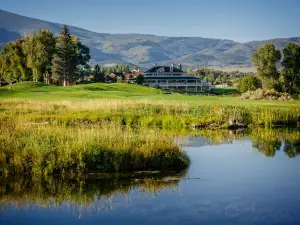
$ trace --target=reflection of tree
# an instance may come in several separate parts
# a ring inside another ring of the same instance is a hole
[[[154,196],[156,192],[168,188],[177,187],[181,178],[185,175],[184,171],[183,173],[170,176],[159,174],[151,174],[125,175],[105,176],[100,178],[96,177],[90,177],[87,179],[64,179],[60,177],[52,177],[34,178],[34,179],[26,177],[18,178],[10,178],[0,179],[0,209],[5,205],[9,204],[15,207],[25,207],[31,204],[36,204],[40,207],[48,207],[60,205],[65,202],[72,204],[78,207],[83,206],[90,207],[95,203],[95,198],[98,205],[110,201],[117,195],[127,196],[130,191],[134,189],[138,189],[149,194]]]
[[[251,134],[252,140],[252,145],[256,148],[267,157],[271,157],[275,156],[276,151],[279,151],[283,145],[283,149],[289,157],[293,157],[297,155],[297,149],[299,150],[300,134],[300,130],[296,129],[273,129],[257,128],[259,129],[252,130]],[[298,146],[297,148],[297,144],[298,142]]]
[[[252,146],[257,149],[266,156],[269,157],[274,157],[276,151],[280,150],[282,143],[280,139],[270,140],[266,140],[258,138],[256,139],[252,139]]]
[[[207,129],[191,130],[190,134],[187,130],[182,134],[186,136],[198,136],[207,138],[207,144],[215,145],[222,144],[227,144],[231,143],[235,140],[242,140],[246,137],[247,139],[251,138],[252,142],[252,146],[257,149],[267,157],[271,157],[275,156],[276,152],[280,150],[282,146],[286,154],[290,157],[294,157],[300,154],[300,129],[292,129],[284,128],[278,129],[256,128],[254,129],[243,129],[232,131],[225,129]]]
[[[207,138],[207,143],[212,145],[216,145],[228,143],[232,143],[234,140],[238,140],[242,139],[245,135],[245,131],[244,129],[236,130],[215,129],[214,129],[204,129],[200,130],[197,130],[197,135],[203,137]]]
[[[300,140],[296,141],[292,141],[286,140],[284,146],[284,148],[283,149],[286,154],[287,155],[291,158],[295,157],[300,154]]]

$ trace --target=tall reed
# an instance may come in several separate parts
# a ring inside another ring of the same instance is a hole
[[[300,121],[300,106],[291,105],[290,107],[256,106],[251,105],[247,106],[225,105],[210,104],[206,105],[189,104],[181,102],[164,102],[139,101],[133,100],[129,101],[107,100],[94,100],[74,103],[69,101],[51,102],[44,102],[24,100],[4,100],[0,102],[0,108],[2,108],[0,115],[4,117],[13,117],[20,116],[20,120],[39,122],[47,121],[57,125],[64,125],[97,124],[108,121],[121,125],[154,127],[153,126],[169,128],[177,128],[199,124],[204,126],[214,123],[221,125],[226,125],[231,121],[235,121],[254,126],[262,125],[268,127],[280,125],[291,126],[296,126]]]
[[[171,170],[181,170],[185,168],[189,165],[189,159],[181,149],[167,136],[155,131],[136,130],[128,129],[110,124],[102,124],[101,126],[77,127],[64,127],[45,125],[27,124],[21,124],[17,121],[2,118],[0,121],[0,172],[7,174],[54,174],[58,173],[69,174],[95,172],[112,172],[129,171],[152,170],[166,171]]]

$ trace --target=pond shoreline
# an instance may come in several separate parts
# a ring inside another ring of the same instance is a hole
[[[47,102],[23,100],[9,100],[0,100],[0,148],[1,152],[0,161],[0,173],[5,174],[78,174],[92,171],[103,172],[128,172],[150,170],[170,171],[186,169],[190,165],[190,160],[184,152],[162,131],[198,128],[205,129],[221,129],[237,130],[249,127],[253,128],[262,126],[268,128],[280,125],[287,127],[294,127],[299,123],[300,115],[300,107],[284,107],[254,106],[250,107],[226,105],[194,105],[182,103],[170,103],[134,101],[95,101],[74,103],[70,102]]]

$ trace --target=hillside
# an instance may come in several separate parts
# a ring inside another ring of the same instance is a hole
[[[300,37],[290,38],[280,38],[262,41],[254,41],[246,43],[239,43],[235,41],[196,37],[169,37],[141,34],[117,34],[97,33],[76,27],[70,26],[71,32],[82,40],[82,42],[90,47],[93,60],[93,62],[114,61],[116,62],[121,61],[129,62],[133,64],[137,64],[144,67],[148,67],[155,63],[163,64],[180,63],[189,67],[212,66],[218,67],[236,65],[244,65],[251,64],[251,55],[258,48],[266,43],[274,43],[276,47],[281,48],[288,42],[294,42],[300,44]],[[34,32],[40,29],[48,29],[57,34],[60,32],[61,24],[54,23],[31,18],[0,10],[0,47],[4,45],[7,41],[16,39],[27,34]]]

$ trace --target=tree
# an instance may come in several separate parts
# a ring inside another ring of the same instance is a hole
[[[13,42],[13,59],[13,65],[16,67],[15,70],[17,72],[18,76],[17,80],[27,81],[32,80],[32,74],[30,70],[27,66],[26,61],[26,55],[25,55],[23,47],[24,39],[19,39]]]
[[[0,88],[2,86],[3,72],[2,73],[3,67],[3,58],[0,54]]]
[[[106,68],[105,73],[106,75],[110,75],[112,72],[111,68]]]
[[[129,65],[127,63],[124,67],[124,70],[120,72],[125,72],[126,73],[130,72]]]
[[[77,61],[78,65],[82,66],[86,66],[91,58],[90,51],[90,50],[87,46],[83,45],[79,39],[79,38],[75,37],[73,41],[76,43],[76,47]]]
[[[68,86],[70,81],[73,80],[74,76],[76,76],[76,71],[78,63],[78,56],[76,51],[78,50],[77,45],[73,40],[71,35],[66,25],[64,25],[60,34],[57,38],[56,43],[56,53],[52,61],[52,69],[53,79],[62,83],[63,83],[63,86]]]
[[[253,91],[259,88],[261,88],[261,82],[256,76],[250,75],[248,75],[244,77],[239,79],[237,87],[238,90],[242,93],[249,91]]]
[[[124,72],[125,68],[125,65],[121,64],[119,68],[120,72]]]
[[[120,69],[118,63],[115,67],[115,72],[120,72]]]
[[[32,69],[33,79],[33,81],[43,81],[43,74],[50,70],[51,66],[51,62],[55,51],[55,40],[54,35],[51,31],[47,30],[40,30],[40,31],[36,33],[25,38],[23,45],[24,52],[26,56],[27,62],[27,67]]]
[[[291,94],[298,93],[300,93],[300,46],[294,43],[288,43],[284,48],[283,50],[284,58],[282,62],[282,73],[283,83],[285,91]]]
[[[272,44],[267,44],[262,47],[258,49],[256,53],[253,54],[252,59],[253,62],[257,69],[258,74],[262,82],[263,87],[266,88],[273,88],[275,81],[279,78],[279,74],[276,67],[276,62],[277,62],[281,59],[281,55],[279,50],[276,50],[275,46]]]
[[[144,81],[144,77],[142,75],[138,75],[136,78],[136,83],[140,85],[143,85]]]
[[[11,77],[18,81],[25,80],[30,80],[30,73],[26,65],[26,56],[25,56],[23,51],[22,44],[24,40],[22,39],[18,39],[18,40],[11,42],[7,43],[3,48],[1,52],[2,56],[9,60],[9,64],[7,60],[5,65],[10,67],[11,68],[6,68],[6,72],[9,69],[11,72]]]
[[[9,57],[9,56],[6,55],[2,57],[2,60],[1,71],[0,71],[4,80],[10,84],[10,88],[12,88],[12,83],[14,80],[14,76],[12,68],[12,63]]]
[[[101,72],[101,69],[99,65],[96,65],[94,68],[94,81],[97,82],[103,82],[105,81],[105,77],[103,72]]]

